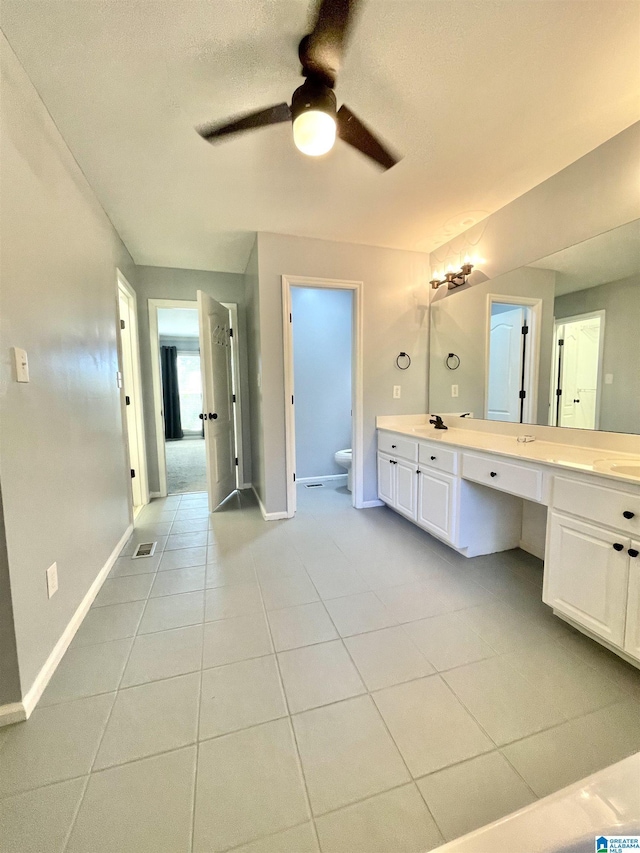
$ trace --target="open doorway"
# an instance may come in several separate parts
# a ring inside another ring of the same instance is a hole
[[[536,419],[540,300],[516,299],[489,294],[488,298],[487,337],[487,383],[485,395],[485,415],[486,419],[520,423],[534,423]]]
[[[167,485],[167,494],[180,494],[205,491],[207,487],[203,411],[198,312],[196,308],[159,308],[158,313],[158,341],[161,371],[162,401],[164,416],[164,433]]]
[[[239,391],[239,366],[236,304],[221,304],[198,291],[198,301],[158,299],[149,299],[149,329],[158,469],[159,496],[208,491],[213,510],[219,503],[213,492],[220,493],[219,475],[231,453],[231,491],[244,485],[244,462],[240,437],[242,433],[242,405]],[[209,310],[221,312],[218,321]],[[221,356],[226,353],[221,363],[228,365],[220,372]],[[228,440],[222,441],[221,430]],[[222,347],[222,336],[227,343]]]
[[[355,506],[362,506],[362,388],[361,355],[361,284],[357,282],[341,282],[283,276],[283,295],[284,315],[287,490],[287,516],[292,517],[302,496],[314,489],[329,500],[343,499]]]
[[[567,317],[555,322],[553,365],[554,374],[551,391],[550,410],[550,425],[594,430],[599,428],[605,311],[591,313]]]
[[[124,421],[131,485],[131,497],[134,517],[139,513],[143,506],[149,502],[149,498],[144,431],[139,349],[136,294],[122,274],[117,270],[118,319],[120,342],[120,363],[121,387],[124,409]]]

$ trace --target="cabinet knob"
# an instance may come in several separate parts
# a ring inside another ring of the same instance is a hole
[[[628,550],[628,554],[633,558],[637,558],[640,552],[636,549],[632,548]]]
[[[396,449],[397,445],[393,444],[392,446],[391,444],[392,449]]]
[[[433,455],[430,457],[431,461],[435,461],[436,460],[436,456]]]
[[[623,550],[624,548],[623,544],[619,543],[614,543],[613,546],[614,550],[618,551],[619,552]]]
[[[419,474],[417,475],[421,474],[421,470],[419,469],[417,469],[416,472],[416,474]]]
[[[635,514],[634,512],[630,511],[624,511],[622,516],[626,519],[630,519],[634,518]]]
[[[490,476],[493,478],[497,476],[497,472],[492,472],[494,471],[490,472]]]

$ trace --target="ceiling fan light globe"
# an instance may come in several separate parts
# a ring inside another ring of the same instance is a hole
[[[310,156],[321,156],[331,150],[335,142],[336,136],[336,122],[333,116],[321,110],[306,110],[298,115],[293,122],[293,136],[296,147],[303,153]]]

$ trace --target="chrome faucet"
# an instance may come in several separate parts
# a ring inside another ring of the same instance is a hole
[[[428,420],[430,424],[434,425],[435,429],[443,430],[447,430],[448,428],[443,422],[442,418],[438,415],[433,415],[433,419]]]

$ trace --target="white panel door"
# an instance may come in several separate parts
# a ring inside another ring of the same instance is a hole
[[[640,541],[632,541],[627,553],[629,557],[629,580],[625,644],[624,648],[627,653],[640,661]]]
[[[453,540],[453,516],[455,479],[449,475],[429,470],[422,469],[418,479],[419,485],[417,522],[420,526],[433,533],[448,540]]]
[[[489,369],[487,381],[487,419],[514,422],[519,422],[521,405],[519,394],[522,377],[522,329],[525,319],[525,308],[519,306],[491,316],[489,352]]]
[[[397,464],[394,466],[395,470],[396,483],[395,504],[397,511],[415,521],[417,517],[417,483],[418,477],[416,463],[397,460]]]
[[[197,291],[199,317],[201,360],[203,386],[204,432],[206,445],[207,475],[210,511],[215,510],[236,488],[235,443],[234,439],[231,364],[230,318],[228,309],[203,292]]]
[[[574,428],[595,429],[597,419],[597,400],[600,369],[599,359],[600,349],[600,335],[601,317],[593,317],[587,319],[566,323],[563,327],[564,350],[562,364],[561,388],[562,388],[560,425]]]
[[[392,506],[395,506],[395,498],[396,494],[395,485],[396,481],[395,476],[395,461],[383,454],[378,454],[378,493],[379,499]]]
[[[545,562],[545,579],[543,600],[552,607],[611,643],[620,647],[624,645],[629,566],[628,550],[631,542],[623,536],[599,527],[552,513],[550,517],[551,525],[548,550]]]

